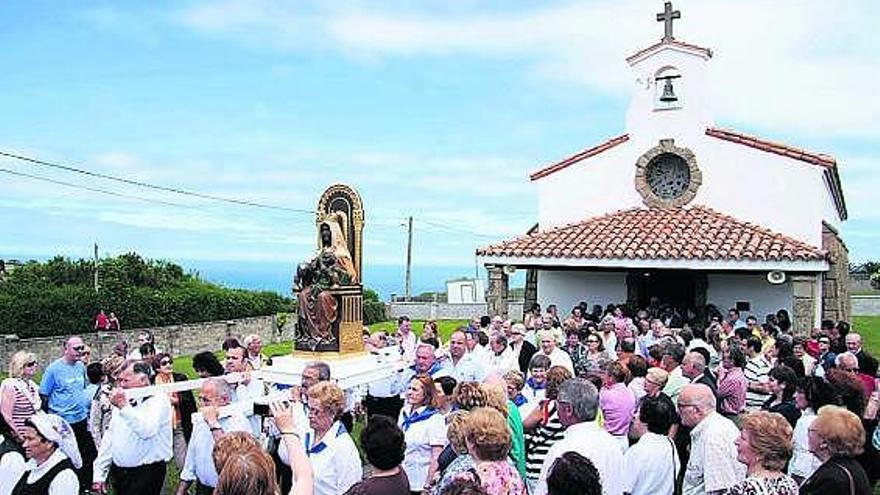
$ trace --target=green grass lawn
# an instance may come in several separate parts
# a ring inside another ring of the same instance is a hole
[[[864,346],[872,356],[880,356],[880,316],[855,316],[852,323],[854,330],[858,332],[862,337]]]

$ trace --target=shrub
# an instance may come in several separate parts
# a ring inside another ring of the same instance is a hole
[[[384,303],[380,301],[367,300],[366,297],[363,302],[363,325],[369,325],[387,320],[386,319],[386,308]]]

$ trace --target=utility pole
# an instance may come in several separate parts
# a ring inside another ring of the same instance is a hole
[[[407,254],[406,262],[405,283],[405,300],[409,301],[411,297],[411,271],[412,249],[413,218],[413,217],[409,215],[408,220],[408,231]]]
[[[94,245],[94,289],[97,294],[99,291],[99,265],[98,250],[98,246],[96,242]]]

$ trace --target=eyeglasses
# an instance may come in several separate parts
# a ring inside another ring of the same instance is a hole
[[[32,367],[37,365],[37,362],[35,361],[31,361],[25,364],[26,367]]]
[[[597,343],[598,345],[599,341],[597,340],[589,339],[585,342],[590,343]]]
[[[172,365],[172,361],[167,359],[165,360],[160,361],[160,366]]]
[[[841,368],[841,370],[847,372],[851,373],[855,373],[859,371],[859,368]]]
[[[82,354],[84,356],[89,356],[91,354],[90,351],[82,351],[81,355]]]
[[[85,348],[85,346],[76,346],[72,349],[78,352],[82,352]]]

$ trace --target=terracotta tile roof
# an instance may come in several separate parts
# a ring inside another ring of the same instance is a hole
[[[623,135],[613,138],[591,148],[584,150],[561,161],[543,168],[530,174],[530,179],[533,181],[549,175],[565,168],[580,161],[603,152],[629,140],[629,134],[623,134]]]
[[[761,150],[813,164],[831,168],[836,167],[836,160],[830,155],[809,152],[805,150],[774,142],[730,130],[717,128],[707,128],[705,133],[709,136],[744,145]]]
[[[664,259],[734,261],[825,261],[826,253],[818,248],[760,226],[744,222],[702,206],[687,208],[663,209],[640,207],[617,212],[480,248],[475,252],[479,256],[499,256],[535,258],[633,259],[649,260]]]
[[[650,52],[655,50],[663,46],[672,46],[688,50],[696,51],[709,58],[713,57],[713,53],[711,49],[673,39],[673,40],[666,41],[662,40],[648,47],[641,50],[626,58],[627,63],[632,64],[634,60],[635,60]]]

